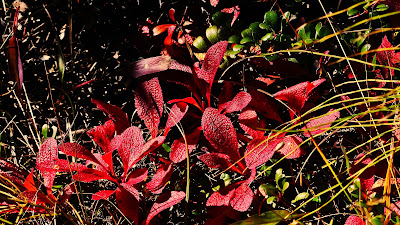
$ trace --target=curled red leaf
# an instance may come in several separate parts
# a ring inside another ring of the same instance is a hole
[[[258,128],[264,128],[265,126],[265,122],[263,121],[258,121],[257,114],[254,110],[248,108],[244,110],[243,110],[241,114],[239,116],[240,127],[248,134],[254,139],[263,137],[265,132],[262,130],[255,129]]]
[[[113,139],[115,132],[115,126],[113,121],[109,119],[106,123],[100,126],[96,126],[96,127],[88,131],[87,130],[87,135],[93,139],[103,150],[106,154],[107,153],[114,150],[113,147],[115,147],[110,145],[112,139]]]

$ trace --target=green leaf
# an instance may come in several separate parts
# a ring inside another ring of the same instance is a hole
[[[313,34],[315,31],[315,29],[313,25],[311,24],[307,24],[307,25],[301,28],[298,33],[299,35],[303,40],[310,39],[314,36]]]
[[[294,200],[290,201],[293,203],[294,203],[301,200],[307,199],[309,195],[309,193],[305,192],[301,192],[303,193],[300,193],[296,196]]]
[[[285,177],[285,174],[283,174],[283,170],[284,169],[280,168],[276,170],[275,176],[275,180],[278,184],[278,181],[284,177]]]
[[[299,214],[291,215],[290,216],[288,211],[284,210],[273,210],[275,211],[270,211],[257,215],[252,216],[244,220],[234,223],[230,225],[261,225],[259,224],[268,225],[275,225],[284,220],[289,220],[297,218],[303,215]]]
[[[318,39],[321,38],[322,38],[330,34],[331,32],[331,31],[328,27],[324,26],[319,30],[317,37]]]
[[[371,224],[374,225],[383,225],[383,223],[385,219],[386,218],[382,215],[378,215],[378,216],[372,218],[371,220]]]
[[[169,153],[170,151],[171,153],[171,149],[167,144],[163,143],[162,146],[162,147],[165,151]]]
[[[261,38],[262,41],[269,41],[273,39],[274,38],[274,34],[271,32],[272,33],[268,33]]]
[[[355,15],[359,13],[360,12],[356,9],[355,8],[351,9],[347,11],[347,15],[350,16],[350,17]]]
[[[278,16],[276,12],[274,11],[269,11],[265,13],[264,18],[264,23],[271,26],[273,28],[275,28],[277,24],[278,18]]]
[[[374,11],[380,12],[385,11],[389,8],[387,5],[383,4],[378,4],[380,5],[377,5]]]
[[[227,49],[225,53],[225,55],[230,57],[231,58],[236,58],[236,54],[240,53],[242,51],[235,51],[231,49]]]
[[[212,19],[215,23],[215,24],[219,26],[223,26],[226,22],[226,17],[224,13],[220,12],[217,12],[212,15]]]
[[[243,37],[245,38],[241,39],[240,44],[244,44],[255,41],[250,37]]]
[[[266,30],[264,29],[269,29],[272,28],[268,25],[264,23],[260,23],[259,26],[259,28]]]
[[[270,184],[261,184],[258,189],[259,191],[264,197],[269,196],[274,196],[278,193],[278,189],[274,186]]]
[[[218,42],[218,27],[214,25],[215,26],[212,26],[208,28],[207,28],[206,32],[206,36],[209,41],[213,44],[214,44]]]
[[[249,28],[246,29],[241,32],[241,36],[244,38],[245,37],[252,37],[252,30]]]
[[[194,40],[193,45],[193,46],[200,50],[200,51],[205,52],[207,50],[207,46],[205,41],[204,41],[203,37],[199,36]]]
[[[311,200],[314,202],[321,203],[321,197],[319,196],[315,197]]]
[[[237,44],[233,47],[233,51],[240,51],[244,46],[245,45]]]
[[[236,35],[233,35],[228,38],[228,43],[232,43],[239,44],[241,39],[240,38],[240,37]]]
[[[289,182],[284,182],[282,189],[282,193],[286,192],[285,191],[285,189],[286,191],[289,186]]]
[[[367,54],[366,53],[371,47],[371,45],[369,44],[365,44],[361,49],[361,55]]]
[[[375,54],[372,61],[373,66],[372,70],[375,70],[376,68],[376,58],[377,54]]]
[[[49,128],[47,124],[44,124],[42,127],[42,134],[45,140],[46,138],[47,140],[48,134],[48,130]]]
[[[277,198],[275,196],[271,196],[269,197],[268,197],[266,201],[268,205],[269,204],[273,204],[276,200]]]
[[[257,22],[254,22],[252,23],[251,23],[249,27],[252,31],[256,33],[257,31],[258,33],[259,28],[259,24],[261,23]]]

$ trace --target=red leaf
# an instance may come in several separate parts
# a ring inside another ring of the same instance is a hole
[[[127,183],[123,183],[119,186],[125,189],[127,191],[133,196],[135,197],[138,202],[140,200],[140,196],[139,191],[132,185],[128,185]]]
[[[303,141],[301,138],[295,135],[291,136],[285,136],[282,140],[284,144],[278,151],[277,149],[277,153],[281,155],[286,156],[286,159],[295,159],[300,157],[306,153],[304,149],[300,148],[299,146]]]
[[[120,156],[124,166],[124,170],[125,174],[127,172],[130,165],[130,159],[133,158],[138,158],[142,153],[143,148],[144,144],[144,141],[141,130],[137,127],[136,126],[132,126],[125,130],[121,135],[122,140],[121,143],[118,148],[118,152]]]
[[[153,28],[153,35],[156,36],[166,31],[172,26],[176,27],[176,25],[174,24],[161,24],[163,25],[159,25]]]
[[[397,216],[400,216],[400,201],[395,202],[397,203],[391,203],[390,206],[390,211],[388,212],[392,213],[390,212],[395,212]],[[385,213],[384,213],[386,216],[386,210],[387,210],[385,207]]]
[[[108,115],[108,117],[112,119],[115,125],[115,129],[117,133],[118,134],[122,133],[125,129],[129,127],[130,125],[127,114],[118,107],[114,105],[108,104],[101,101],[100,100],[92,99],[92,103],[94,103],[98,109],[102,111]]]
[[[174,205],[178,203],[183,199],[186,197],[185,192],[181,191],[172,191],[169,193],[165,193],[159,196],[157,200],[153,205],[150,211],[146,220],[146,225],[148,225],[153,217],[157,215],[162,211],[169,208]]]
[[[178,103],[180,102],[190,104],[196,107],[200,110],[202,110],[202,109],[198,104],[196,100],[192,97],[186,97],[188,98],[180,99],[174,99],[169,101],[168,104]]]
[[[141,83],[137,86],[135,93],[135,106],[137,110],[139,117],[142,119],[149,130],[153,138],[157,136],[158,132],[158,128],[163,110],[163,103],[164,105],[162,91],[157,77],[156,77]]]
[[[231,25],[232,27],[234,23],[238,17],[240,13],[240,9],[238,5],[237,6],[229,8],[224,8],[226,9],[221,10],[221,12],[227,13],[231,13],[235,14],[233,16],[232,22],[231,20]]]
[[[225,169],[232,165],[232,163],[228,160],[230,159],[228,155],[220,153],[207,153],[203,154],[198,157],[200,161],[201,161],[209,167],[215,169]]]
[[[30,173],[26,178],[24,182],[24,187],[29,191],[33,191],[33,192],[37,191],[37,190],[34,179],[33,180],[33,175],[34,169],[32,169]]]
[[[161,193],[164,188],[166,184],[169,180],[172,174],[173,170],[172,164],[167,165],[165,164],[161,164],[158,168],[151,181],[147,183],[146,182],[145,188],[154,194],[161,194]]]
[[[180,138],[174,141],[171,147],[170,158],[171,162],[178,163],[182,161],[187,158],[187,152],[188,150],[189,154],[195,149],[200,135],[201,130],[202,129],[198,128],[188,135],[186,135],[187,147],[187,149],[185,143],[185,142],[183,137]]]
[[[92,197],[93,200],[100,200],[104,199],[105,200],[109,198],[112,194],[116,192],[116,190],[103,190],[99,191],[93,194]]]
[[[134,221],[134,224],[139,224],[138,218],[139,212],[139,203],[135,196],[125,189],[125,188],[121,186],[116,189],[116,199],[118,207],[122,212],[125,216]]]
[[[255,90],[250,90],[249,93],[252,96],[251,101],[249,104],[249,106],[258,112],[262,113],[263,116],[267,118],[281,122],[283,122],[279,115],[280,115],[278,108],[273,100],[269,97],[264,94],[259,92]]]
[[[248,134],[254,139],[263,137],[265,132],[266,131],[254,129],[257,128],[265,128],[265,122],[263,121],[258,121],[257,115],[256,111],[250,109],[246,109],[242,111],[242,112],[239,116],[240,127]]]
[[[84,169],[80,169],[73,177],[75,180],[88,183],[93,181],[105,179],[111,181],[115,183],[118,183],[118,181],[110,176],[106,173],[102,171],[90,168],[82,168]]]
[[[285,134],[280,134],[280,135],[276,137],[271,140],[267,137],[260,138],[252,140],[248,145],[246,149],[245,156],[245,161],[248,168],[253,169],[260,165],[261,165],[268,161],[273,155],[275,151],[276,146],[283,141],[283,140],[279,137]]]
[[[217,3],[218,5],[219,0],[210,0],[210,4],[215,7],[216,7]]]
[[[218,111],[220,112],[225,108],[226,108],[228,102],[232,100],[233,96],[233,88],[232,83],[228,81],[229,82],[224,82],[224,85],[220,94],[218,98]]]
[[[308,131],[304,132],[304,134],[306,137],[310,137],[310,133],[314,136],[322,133],[326,131],[335,120],[340,117],[340,113],[339,111],[333,112],[333,109],[331,109],[328,113],[328,114],[324,116],[317,119],[313,119],[308,122],[305,127],[301,128],[304,129],[310,129],[308,133]]]
[[[148,172],[149,171],[145,168],[141,168],[143,169],[137,169],[130,173],[126,179],[126,182],[124,182],[128,185],[132,185],[137,184],[141,182],[146,180]]]
[[[230,191],[225,195],[223,195],[219,192],[215,192],[207,199],[206,206],[229,206],[229,202],[230,202],[234,194],[235,190],[236,189],[233,189]]]
[[[345,225],[363,225],[366,223],[358,216],[354,216],[355,215],[348,217],[348,218],[345,223]]]
[[[225,53],[228,42],[226,41],[222,41],[215,44],[211,47],[210,47],[206,53],[201,69],[200,70],[199,63],[197,63],[194,65],[196,73],[198,77],[199,78],[205,80],[211,86],[214,80],[215,75],[218,69],[223,57]]]
[[[112,120],[108,120],[104,125],[98,126],[88,131],[87,130],[87,135],[91,138],[102,148],[105,153],[107,153],[113,150],[114,150],[110,144],[111,140],[112,140],[115,134],[115,126]]]
[[[170,129],[178,123],[180,122],[180,121],[186,113],[188,109],[188,105],[186,103],[180,102],[175,104],[174,104],[171,109],[169,115],[165,128],[164,132],[164,136],[168,136],[167,135]]]
[[[361,186],[361,188],[363,191],[372,189],[374,182],[375,169],[375,165],[372,165],[358,176],[360,180]],[[366,157],[365,158],[363,153],[360,153],[354,160],[352,164],[351,168],[349,172],[350,176],[351,176],[360,170],[367,167],[372,161],[370,158]]]
[[[131,163],[130,165],[132,166],[140,160],[145,156],[151,152],[156,149],[161,145],[162,145],[165,139],[165,137],[163,136],[159,136],[159,137],[152,139],[146,143],[143,147],[142,153],[140,157],[138,158],[132,158],[130,159]]]
[[[16,82],[16,86],[17,96],[21,96],[22,85],[23,81],[23,71],[22,64],[20,56],[19,46],[18,41],[14,35],[10,40],[9,42],[8,53],[8,69],[11,77],[14,82]],[[15,14],[18,15],[18,12]]]
[[[249,104],[251,100],[251,96],[249,93],[242,91],[238,93],[232,100],[225,103],[220,107],[218,108],[223,109],[225,109],[225,113],[231,113],[237,111],[239,111],[243,109]]]
[[[300,113],[306,101],[307,101],[311,94],[312,90],[326,80],[324,79],[320,79],[311,83],[308,81],[301,83],[280,91],[274,94],[275,99],[279,99],[287,102],[289,107],[297,113],[297,114]],[[292,118],[294,114],[290,111]]]
[[[175,9],[171,8],[169,11],[169,16],[174,23],[175,21],[175,15],[174,17],[175,13]]]
[[[58,149],[67,155],[94,162],[98,164],[101,164],[93,154],[87,149],[83,146],[75,143],[63,143],[58,146]]]
[[[27,200],[35,204],[45,204],[52,205],[52,203],[49,198],[46,197],[43,193],[36,191],[25,191],[21,193],[21,196],[25,197]]]
[[[389,49],[391,50],[378,51],[376,57],[378,61],[380,64],[388,66],[393,67],[393,60],[395,57],[395,52],[393,49]],[[378,50],[384,48],[385,49],[389,48],[393,48],[393,46],[388,40],[386,35],[385,35],[380,46],[379,45]],[[385,78],[387,79],[393,76],[394,74],[394,69],[390,69],[390,70],[386,68],[382,68],[382,69],[385,73]],[[397,59],[394,61],[398,61]]]
[[[225,116],[218,113],[216,109],[209,107],[204,111],[201,122],[203,130],[204,135],[210,143],[216,150],[229,156],[233,160],[235,161],[240,159],[238,148],[238,143],[235,129],[232,124],[228,117]]]
[[[36,161],[36,168],[42,172],[45,187],[46,187],[49,194],[51,194],[51,192],[54,180],[56,174],[56,170],[54,168],[58,159],[57,141],[56,140],[52,138],[48,138],[42,145],[37,156]]]
[[[18,186],[22,189],[24,186],[24,181],[28,174],[25,170],[23,170],[14,164],[12,163],[10,163],[0,158],[0,171],[1,175],[5,177],[11,181],[14,184]]]
[[[250,187],[246,183],[242,183],[238,188],[236,188],[233,196],[231,200],[230,199],[230,204],[233,208],[234,209],[241,212],[247,211],[251,204],[253,200],[253,192]]]

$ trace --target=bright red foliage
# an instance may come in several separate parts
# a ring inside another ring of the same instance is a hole
[[[291,136],[286,136],[282,139],[283,145],[280,149],[277,150],[277,153],[281,155],[286,156],[286,159],[293,159],[298,158],[305,154],[306,153],[304,149],[300,148],[300,146],[299,146],[303,141],[301,138],[295,135]]]
[[[326,131],[335,120],[340,117],[340,112],[338,111],[333,112],[333,109],[331,109],[327,114],[322,117],[315,119],[310,120],[306,125],[306,126],[301,129],[311,129],[308,131],[304,132],[304,134],[306,137],[310,137],[310,133],[314,136],[322,133]]]
[[[345,223],[345,225],[364,225],[365,223],[360,217],[356,216],[353,215],[353,216],[348,217],[348,218]]]
[[[326,80],[324,79],[320,79],[310,83],[309,81],[308,81],[301,83],[280,91],[274,94],[274,97],[283,101],[286,101],[291,109],[290,112],[292,119],[294,116],[294,114],[300,114],[301,110],[304,106],[306,101],[308,100],[311,95],[313,90],[323,82]]]
[[[370,191],[374,185],[375,165],[372,165],[358,176],[360,180],[361,186],[362,191]],[[351,167],[350,172],[350,177],[358,171],[364,168],[373,161],[369,157],[365,157],[363,153],[360,153],[354,160]]]
[[[162,211],[178,203],[183,199],[185,198],[185,193],[182,191],[170,191],[172,192],[165,193],[159,196],[157,200],[153,205],[150,211],[146,220],[146,225],[150,224],[151,219]]]
[[[115,125],[115,129],[117,133],[118,134],[122,133],[125,129],[129,127],[130,124],[128,118],[127,114],[119,108],[117,106],[108,104],[100,101],[101,100],[92,99],[92,103],[94,103],[98,109],[99,109],[107,114],[110,119],[112,119]]]
[[[381,44],[378,49],[389,49],[383,51],[378,51],[376,57],[379,63],[386,66],[393,67],[395,63],[396,64],[400,62],[400,53],[397,53],[392,49],[389,48],[393,48],[393,46],[388,40],[386,34],[383,39]],[[384,72],[384,78],[389,79],[393,76],[394,76],[394,69],[381,68]]]

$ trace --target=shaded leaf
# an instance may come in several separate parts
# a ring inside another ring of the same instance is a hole
[[[105,200],[109,198],[110,196],[116,192],[116,190],[103,190],[99,191],[93,194],[92,197],[93,200],[99,200],[103,199]]]
[[[174,141],[171,147],[170,158],[171,161],[175,163],[179,163],[187,158],[187,150],[189,154],[195,149],[200,135],[201,130],[202,129],[198,128],[188,135],[186,135],[187,149],[185,143],[185,142],[183,137],[180,138]]]
[[[132,185],[137,184],[141,182],[146,180],[148,172],[147,168],[140,168],[142,169],[138,169],[134,170],[131,174],[130,172],[127,178],[126,177],[126,182],[124,182],[128,185]]]
[[[115,132],[115,126],[113,121],[112,120],[108,120],[104,125],[98,126],[88,131],[87,130],[87,135],[91,138],[102,148],[105,153],[107,153],[115,149],[114,146],[110,145],[112,139],[113,139]]]
[[[234,209],[241,212],[247,211],[251,204],[253,200],[253,192],[250,187],[246,183],[242,183],[239,187],[236,188],[233,196],[230,202],[230,204],[233,208]]]
[[[267,118],[281,122],[283,122],[279,115],[280,115],[278,108],[275,103],[274,100],[264,94],[259,92],[255,90],[250,90],[249,93],[252,97],[248,107],[250,107],[257,111],[257,112],[262,113],[263,116]]]
[[[163,110],[163,97],[160,85],[157,76],[151,79],[143,82],[138,85],[135,92],[135,106],[137,110],[139,116],[144,122],[146,126],[149,130],[153,138],[157,136],[158,132],[158,128]]]
[[[108,104],[101,101],[100,100],[92,99],[92,103],[94,103],[98,109],[102,111],[108,115],[108,117],[112,119],[115,125],[115,129],[117,133],[118,134],[122,133],[125,129],[129,127],[130,124],[128,118],[127,114],[118,107],[114,105]]]
[[[374,184],[375,166],[376,165],[372,165],[357,177],[360,179],[361,187],[363,191],[367,190],[371,190]],[[354,160],[351,167],[349,172],[350,176],[351,176],[361,169],[366,168],[372,161],[370,158],[366,157],[365,158],[363,153],[360,153]]]
[[[118,207],[122,212],[125,216],[134,221],[135,224],[139,224],[138,218],[139,212],[139,203],[135,196],[134,196],[128,191],[124,188],[120,186],[116,190],[116,200]]]
[[[284,134],[280,134],[280,136],[276,137],[271,140],[267,137],[260,138],[252,140],[249,144],[246,149],[245,156],[245,161],[247,166],[251,169],[255,168],[258,166],[263,164],[269,160],[273,155],[275,151],[276,146],[282,141],[280,137]]]
[[[249,104],[251,100],[251,96],[249,93],[242,91],[238,93],[232,100],[225,103],[220,106],[219,109],[225,109],[225,113],[231,113],[237,111],[239,111],[243,109]]]
[[[239,116],[240,127],[248,134],[254,139],[263,137],[265,132],[262,130],[258,130],[255,128],[265,128],[265,122],[263,121],[258,121],[257,114],[254,110],[248,108],[244,110],[243,110]]]
[[[169,115],[165,128],[164,132],[164,136],[168,136],[167,135],[170,129],[178,123],[180,122],[180,121],[186,113],[188,109],[188,105],[186,103],[182,102],[177,102],[179,103],[174,104],[171,109]]]
[[[200,160],[209,167],[215,169],[225,169],[232,165],[232,163],[228,160],[230,159],[228,155],[220,153],[207,153],[203,154],[198,157],[199,159]]]
[[[290,215],[290,212],[289,212],[285,210],[273,210],[275,211],[270,211],[257,215],[252,216],[248,218],[245,220],[234,223],[231,225],[256,225],[260,224],[267,225],[275,225],[284,220],[289,220],[294,219],[301,216],[301,214],[294,214]]]
[[[238,143],[235,130],[229,118],[223,115],[219,114],[217,110],[213,108],[209,107],[204,111],[201,122],[203,130],[204,135],[210,143],[216,150],[229,156],[232,160],[236,160],[240,159],[238,148]]]
[[[154,194],[161,194],[162,191],[169,180],[172,174],[173,170],[172,164],[167,165],[165,164],[161,164],[158,168],[151,181],[147,183],[146,182],[145,188]]]
[[[162,211],[178,203],[183,199],[184,199],[186,195],[185,192],[181,191],[172,191],[169,193],[165,193],[159,196],[157,200],[153,205],[150,211],[146,220],[146,225],[148,225],[153,217],[157,215]]]
[[[87,149],[83,146],[75,143],[63,143],[58,146],[58,149],[67,155],[94,162],[98,164],[101,164],[93,154]]]
[[[323,82],[326,80],[324,79],[320,79],[311,83],[307,81],[293,86],[275,93],[274,96],[277,99],[279,99],[287,102],[289,107],[297,113],[300,113],[305,103],[311,95],[313,89],[314,89],[318,86]],[[292,117],[293,117],[293,113],[294,112],[290,111]]]

